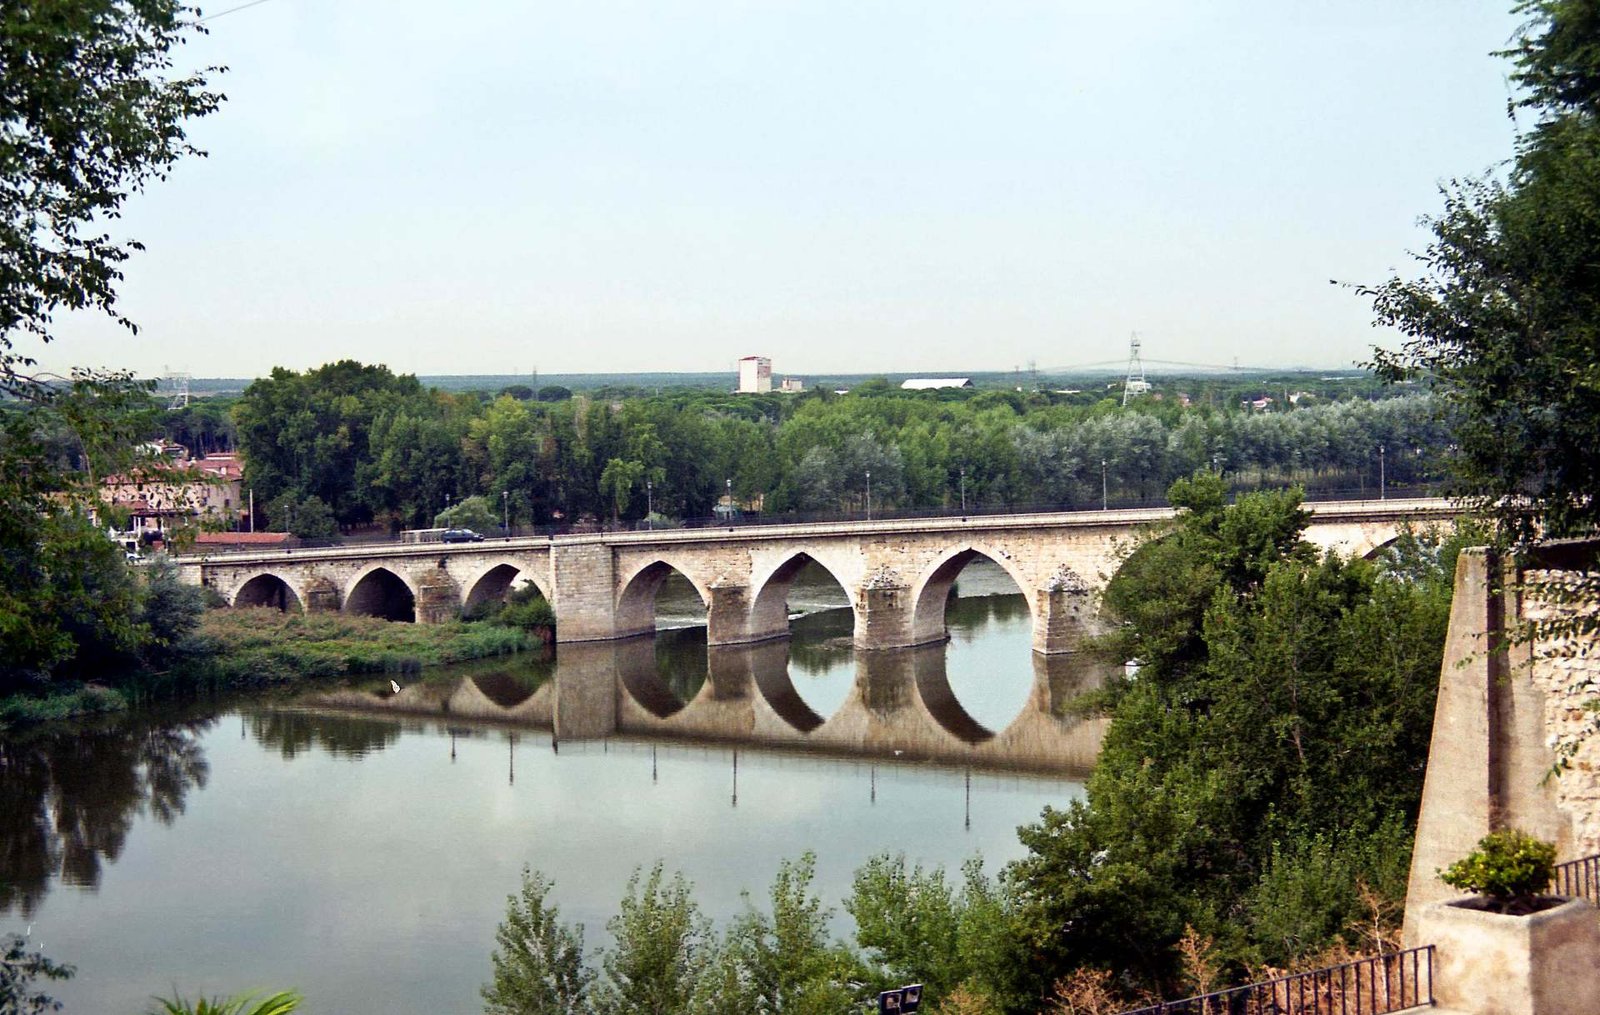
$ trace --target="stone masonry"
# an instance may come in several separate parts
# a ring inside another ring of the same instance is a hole
[[[667,576],[677,571],[693,585],[708,608],[708,641],[714,645],[753,643],[788,635],[787,594],[801,566],[810,560],[828,571],[850,597],[856,614],[856,645],[866,649],[909,647],[943,640],[945,599],[962,568],[976,557],[988,558],[1007,572],[1027,597],[1034,620],[1034,649],[1045,654],[1071,652],[1096,620],[1096,597],[1133,543],[1173,515],[1169,509],[1138,510],[791,525],[754,525],[510,539],[464,544],[390,544],[184,557],[179,562],[184,580],[212,587],[232,605],[346,611],[428,623],[450,618],[486,600],[502,598],[514,583],[532,582],[553,605],[561,642],[606,641],[654,631],[654,597]],[[1312,504],[1307,539],[1326,548],[1364,556],[1394,538],[1401,523],[1448,519],[1457,512],[1447,501],[1388,500]]]

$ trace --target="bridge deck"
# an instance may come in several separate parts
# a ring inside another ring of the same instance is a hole
[[[974,532],[1021,529],[1126,528],[1173,518],[1175,509],[1159,508],[1017,514],[946,516],[858,521],[779,524],[731,524],[689,529],[663,529],[495,538],[479,543],[403,543],[398,541],[351,544],[333,547],[224,551],[174,557],[179,564],[198,564],[214,561],[241,563],[285,560],[336,560],[354,556],[369,557],[376,554],[405,558],[484,552],[488,549],[514,550],[587,543],[614,545],[658,544],[669,545],[716,543],[732,537],[743,543],[836,536],[891,535],[903,533]],[[1305,509],[1319,522],[1358,522],[1452,518],[1462,510],[1456,502],[1441,497],[1353,501],[1306,502]]]

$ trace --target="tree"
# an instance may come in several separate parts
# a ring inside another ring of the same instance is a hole
[[[144,395],[121,379],[79,375],[69,386],[41,390],[20,409],[0,414],[0,693],[43,688],[53,672],[75,659],[93,665],[114,657],[128,658],[141,644],[136,616],[140,591],[117,548],[87,514],[99,490],[94,477],[131,462],[130,447],[139,422],[130,407]]]
[[[1029,854],[1007,871],[1021,925],[1043,987],[1082,967],[1114,970],[1122,983],[1163,992],[1179,987],[1179,943],[1191,930],[1212,938],[1230,976],[1263,962],[1283,963],[1331,943],[1361,911],[1361,882],[1390,899],[1402,897],[1426,759],[1456,551],[1472,534],[1412,536],[1379,564],[1314,553],[1299,537],[1305,516],[1296,493],[1252,493],[1225,507],[1218,478],[1204,475],[1173,486],[1169,497],[1185,509],[1173,527],[1135,550],[1106,590],[1106,610],[1123,626],[1099,646],[1116,660],[1139,659],[1138,676],[1123,686],[1085,799],[1020,831]]]
[[[1431,375],[1453,429],[1457,491],[1497,514],[1502,533],[1512,539],[1588,533],[1600,525],[1600,501],[1592,495],[1600,480],[1600,205],[1593,198],[1600,181],[1600,15],[1593,0],[1523,0],[1514,10],[1530,17],[1507,52],[1522,92],[1514,107],[1533,114],[1534,124],[1520,135],[1506,178],[1459,181],[1446,188],[1443,212],[1430,222],[1434,239],[1420,256],[1422,275],[1357,289],[1372,300],[1379,323],[1397,328],[1405,338],[1399,350],[1376,350],[1376,365],[1386,378]]]
[[[176,565],[164,554],[159,554],[142,569],[144,592],[139,620],[147,633],[141,652],[144,662],[155,669],[163,668],[173,660],[196,649],[194,638],[204,607],[202,588],[181,581]]]
[[[281,531],[286,531],[300,538],[322,538],[334,535],[338,531],[336,519],[327,504],[319,497],[312,495],[302,499],[292,490],[271,500],[264,506],[269,521]]]
[[[583,961],[583,927],[572,929],[561,923],[558,908],[547,900],[553,884],[542,875],[524,867],[520,894],[508,897],[506,918],[496,931],[496,946],[492,955],[493,981],[481,990],[489,1015],[582,1015],[589,1011],[588,999],[593,975]]]
[[[599,483],[601,491],[608,499],[612,508],[613,522],[618,521],[621,515],[627,511],[635,487],[645,474],[646,468],[642,462],[617,458],[610,458],[602,471]]]
[[[722,949],[701,980],[701,1009],[735,1000],[739,1007],[730,1010],[778,1015],[831,1015],[848,1010],[856,995],[849,984],[858,970],[853,955],[839,943],[829,940],[828,925],[831,913],[810,890],[815,870],[815,855],[808,852],[795,861],[782,861],[770,891],[771,915],[750,909],[729,927]]]
[[[434,527],[458,527],[469,528],[481,533],[489,531],[497,527],[500,521],[499,515],[486,497],[478,494],[464,499],[436,515],[433,520]]]
[[[1021,1011],[1033,1011],[1027,978],[1033,959],[1022,951],[1010,898],[983,873],[981,860],[975,857],[963,865],[963,885],[955,890],[940,869],[928,870],[909,864],[904,856],[875,856],[856,871],[852,892],[844,906],[857,923],[856,939],[872,977],[883,988],[922,981],[928,997],[939,1001],[959,992],[994,1006]]]
[[[44,993],[35,989],[34,982],[41,977],[51,980],[66,980],[76,972],[72,966],[54,962],[41,952],[28,950],[26,937],[8,933],[0,943],[0,1011],[29,1015],[60,1010],[61,1005]]]
[[[234,408],[240,450],[244,455],[247,475],[258,496],[269,501],[290,493],[296,502],[316,497],[330,508],[338,525],[369,521],[373,515],[373,482],[385,493],[403,476],[413,478],[423,475],[430,462],[402,454],[388,462],[377,462],[371,441],[375,424],[382,419],[392,430],[398,417],[405,417],[409,428],[419,418],[436,421],[443,411],[412,375],[395,376],[388,368],[347,360],[324,365],[302,374],[280,368],[250,384]],[[439,500],[418,510],[420,519],[442,502],[447,489],[434,491]],[[441,443],[427,427],[430,446],[438,449]],[[447,447],[448,463],[455,463],[456,447]]]
[[[603,1015],[687,1015],[711,951],[710,927],[693,900],[689,882],[679,873],[666,882],[660,862],[642,880],[638,871],[630,879],[619,913],[607,923],[616,944],[603,958],[604,977],[596,993],[596,1011]]]
[[[38,390],[38,382],[23,373],[35,360],[14,345],[20,332],[48,343],[52,316],[59,310],[100,309],[131,329],[135,326],[116,310],[116,285],[122,280],[121,266],[140,245],[96,231],[119,214],[129,194],[166,175],[183,155],[201,154],[186,141],[185,121],[214,112],[223,96],[206,89],[205,72],[169,79],[172,50],[199,28],[195,10],[172,0],[63,0],[7,4],[0,14],[0,67],[5,68],[0,91],[0,162],[0,391]]]

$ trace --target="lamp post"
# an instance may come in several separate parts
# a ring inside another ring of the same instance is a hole
[[[1101,462],[1102,474],[1102,510],[1108,510],[1108,483],[1107,460],[1102,458]]]
[[[653,512],[653,481],[647,478],[647,514],[646,518],[647,528],[653,530],[653,522],[652,518]]]
[[[503,528],[507,536],[510,537],[509,520],[508,497],[508,491],[502,490],[503,514]]]
[[[871,471],[869,469],[865,471],[866,485],[866,517],[869,522],[872,516],[871,487]]]
[[[965,480],[965,469],[963,465],[960,470],[960,491],[961,509],[964,515],[966,511]]]
[[[1386,448],[1381,443],[1378,449],[1380,458],[1380,500],[1386,499]]]
[[[731,521],[733,517],[733,499],[731,489],[731,476],[725,480],[728,519]]]

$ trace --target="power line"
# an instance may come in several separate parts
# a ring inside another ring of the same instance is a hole
[[[222,11],[199,18],[196,23],[205,23],[230,14],[268,2],[268,0],[249,0],[251,1]]]

